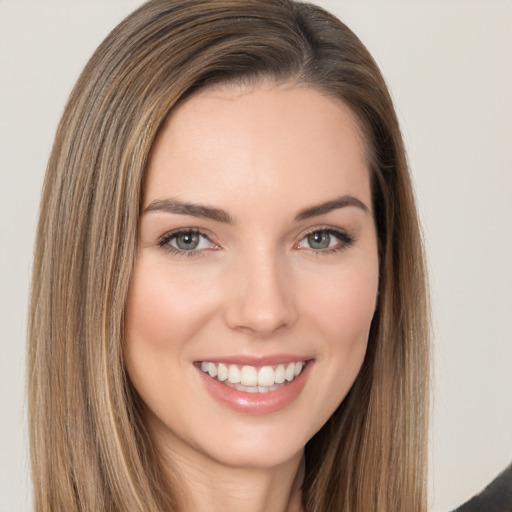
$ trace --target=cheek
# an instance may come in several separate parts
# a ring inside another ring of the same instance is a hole
[[[190,354],[194,347],[197,332],[209,322],[213,314],[212,298],[204,293],[204,276],[195,280],[176,268],[142,255],[135,267],[128,295],[125,314],[124,361],[130,380],[150,411],[157,412],[168,411],[171,404],[179,403],[180,395],[171,391],[181,389],[183,376],[190,376],[194,369],[190,366]]]
[[[362,341],[366,342],[371,322],[375,309],[378,286],[378,272],[375,266],[362,272],[346,270],[330,275],[328,279],[323,280],[324,285],[309,296],[308,300],[310,313],[315,317],[319,327],[330,342],[334,344],[334,349],[343,345],[361,344]]]
[[[125,324],[126,342],[128,346],[139,345],[144,346],[158,352],[164,352],[175,349],[185,341],[193,338],[194,332],[207,322],[211,309],[208,305],[211,301],[205,291],[204,282],[192,279],[186,279],[182,273],[170,272],[168,268],[163,269],[157,264],[152,265],[142,262],[135,270],[129,292],[126,310],[126,320]]]
[[[204,300],[204,296],[199,293],[198,287],[195,282],[186,281],[175,272],[170,272],[157,262],[149,262],[142,257],[136,265],[129,290],[125,313],[124,359],[127,371],[131,381],[145,402],[152,408],[159,408],[158,400],[162,399],[161,390],[179,386],[180,371],[186,368],[185,359],[196,331],[208,321],[208,308],[199,304],[198,300]]]
[[[170,332],[170,325],[173,315],[169,315],[168,303],[169,299],[163,284],[154,278],[151,273],[136,265],[130,286],[125,313],[125,324],[124,355],[126,368],[132,382],[143,397],[148,374],[158,380],[158,374],[162,371],[162,365],[166,365],[168,360],[165,356],[173,346],[169,344]],[[169,369],[163,368],[164,372]]]
[[[366,352],[369,332],[375,309],[378,286],[378,262],[373,260],[369,262],[363,261],[328,271],[329,275],[322,276],[323,286],[308,296],[304,311],[307,308],[309,318],[313,319],[316,332],[320,334],[323,344],[318,360],[319,365],[322,369],[323,379],[320,384],[323,391],[317,394],[319,407],[328,412],[326,419],[337,408],[348,392],[360,371]]]
[[[304,404],[303,414],[307,414],[315,418],[315,422],[308,433],[310,437],[321,428],[343,401],[353,384],[361,368],[366,352],[369,331],[375,308],[378,285],[378,264],[376,258],[367,259],[361,258],[347,259],[346,264],[316,269],[316,273],[310,273],[300,282],[300,308],[303,313],[301,326],[315,345],[316,351],[316,360],[307,389],[308,399]]]

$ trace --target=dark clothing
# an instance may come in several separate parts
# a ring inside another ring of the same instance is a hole
[[[454,512],[512,512],[512,465],[511,465],[488,485],[483,491],[455,510]]]

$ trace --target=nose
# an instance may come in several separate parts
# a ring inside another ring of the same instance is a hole
[[[225,317],[227,325],[232,329],[245,332],[259,338],[269,337],[278,331],[292,326],[297,321],[297,311],[292,278],[286,264],[277,257],[266,256],[259,253],[242,259],[233,271],[228,282],[231,289],[230,300],[225,310]]]

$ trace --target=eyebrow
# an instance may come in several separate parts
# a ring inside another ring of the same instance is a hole
[[[201,217],[223,223],[233,224],[234,222],[231,216],[225,211],[221,209],[204,205],[184,202],[172,199],[163,199],[153,201],[149,206],[145,208],[144,212],[161,211],[168,213],[186,215],[197,217]]]
[[[224,210],[219,208],[193,203],[184,202],[173,199],[159,199],[150,203],[145,209],[143,213],[158,211],[174,214],[178,214],[204,218],[227,224],[234,224],[234,220],[230,214]],[[345,195],[339,198],[301,210],[295,217],[295,221],[300,221],[325,214],[337,209],[352,206],[359,208],[367,213],[369,211],[367,206],[360,200],[350,195]]]
[[[294,220],[299,221],[325,214],[337,209],[352,206],[359,208],[366,213],[370,212],[368,208],[361,200],[349,195],[345,195],[341,197],[321,204],[307,208],[298,213]]]

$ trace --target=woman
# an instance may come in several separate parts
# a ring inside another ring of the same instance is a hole
[[[152,0],[119,25],[98,48],[75,86],[60,124],[45,179],[35,257],[29,339],[29,407],[36,510],[265,510],[312,511],[425,510],[428,332],[424,266],[418,222],[399,128],[387,89],[374,61],[354,34],[337,19],[315,6],[287,1],[192,1]]]

